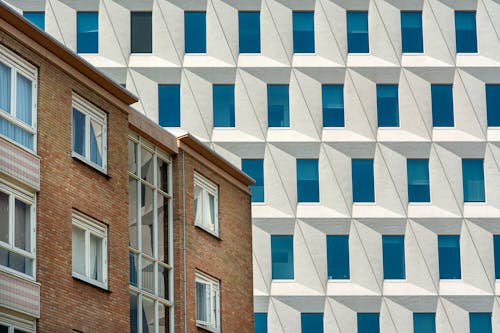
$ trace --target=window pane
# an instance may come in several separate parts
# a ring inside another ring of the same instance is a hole
[[[152,16],[151,12],[131,12],[131,53],[152,53]]]
[[[1,324],[0,325],[0,333],[7,333],[9,332],[9,328],[8,327]]]
[[[208,194],[208,198],[209,200],[208,204],[209,214],[209,228],[213,231],[215,231],[215,199],[214,195],[210,194]]]
[[[297,167],[297,194],[298,202],[319,202],[319,192],[318,169],[318,160],[310,159],[298,159],[296,163]]]
[[[29,133],[22,129],[14,125],[8,121],[1,117],[0,118],[0,134],[1,134],[31,150],[33,150],[33,134]]]
[[[184,16],[185,30],[185,53],[206,53],[206,12],[185,12]]]
[[[289,127],[289,89],[288,85],[267,85],[268,103],[268,127]]]
[[[293,248],[293,235],[271,235],[271,246],[272,268],[272,279],[294,279],[294,271]]]
[[[72,129],[73,147],[73,151],[84,157],[85,157],[85,115],[77,110],[73,108],[73,120]]]
[[[414,333],[434,333],[436,332],[435,325],[435,313],[414,313],[413,316],[414,329]]]
[[[158,265],[158,271],[157,275],[158,281],[158,290],[157,295],[163,298],[167,298],[168,296],[168,272],[167,268],[161,265]]]
[[[254,313],[254,333],[267,333],[267,313]]]
[[[141,208],[142,225],[141,229],[142,237],[142,251],[150,256],[153,256],[153,243],[154,239],[153,230],[153,214],[155,213],[153,209],[153,201],[154,191],[147,186],[141,184],[141,193],[143,200],[143,204]]]
[[[261,50],[260,45],[260,12],[239,12],[238,22],[239,24],[239,53],[260,53]]]
[[[98,53],[98,12],[77,12],[77,53]]]
[[[9,195],[6,194],[2,192],[0,192],[0,241],[4,242],[8,244],[9,242]]]
[[[463,182],[464,202],[484,202],[485,200],[484,182],[483,159],[463,159],[462,162]]]
[[[380,332],[379,321],[379,314],[377,313],[358,313],[357,316],[358,333],[378,333]]]
[[[138,322],[138,298],[136,293],[130,292],[130,332],[133,333],[139,333]]]
[[[144,257],[142,257],[142,289],[154,294],[154,280],[155,276],[154,269],[154,263]]]
[[[486,84],[486,96],[487,116],[487,120],[488,126],[500,126],[500,85],[492,85]]]
[[[476,12],[472,11],[456,11],[455,14],[456,45],[456,51],[459,53],[473,53],[477,52],[476,20]]]
[[[90,258],[89,265],[90,263],[89,271],[90,275],[89,277],[98,281],[103,281],[103,274],[102,270],[103,266],[102,257],[103,253],[102,252],[102,239],[90,233],[90,247],[89,252],[90,250],[89,260]]]
[[[133,252],[129,252],[129,284],[137,287],[138,285],[138,256],[134,253]]]
[[[374,181],[373,160],[363,159],[352,159],[352,175],[353,197],[353,202],[374,202]]]
[[[384,279],[405,279],[405,263],[404,240],[404,236],[382,235],[383,253],[383,257]]]
[[[16,118],[31,126],[32,124],[32,81],[17,73],[16,100]]]
[[[36,26],[41,30],[45,30],[45,13],[43,12],[24,12],[23,15],[26,19]]]
[[[31,252],[31,235],[30,206],[18,200],[15,200],[15,247]]]
[[[0,265],[7,267],[24,274],[29,275],[33,275],[32,267],[33,263],[31,259],[26,258],[23,256],[7,250],[3,248],[0,248]]]
[[[128,159],[129,157],[128,168],[129,172],[134,173],[132,174],[137,174],[137,143],[133,142],[134,141],[129,141],[128,144]]]
[[[137,181],[130,177],[129,180],[129,245],[133,248],[138,249],[138,244],[137,240],[138,234],[138,227],[137,222],[138,218],[137,209],[137,202],[138,198],[137,191],[138,193],[137,186]]]
[[[1,63],[0,64],[0,108],[6,112],[10,113],[11,107],[11,68]]]
[[[159,106],[158,110],[159,114],[158,117],[159,121],[159,125],[163,127],[180,127],[180,85],[158,85],[158,102]]]
[[[377,111],[378,127],[398,127],[399,125],[398,95],[398,85],[377,85]]]
[[[158,255],[158,260],[163,261],[167,261],[168,259],[168,206],[168,199],[162,195],[158,193],[157,196],[158,205],[157,214],[157,219]]]
[[[410,53],[423,53],[423,45],[422,22],[422,12],[414,12],[401,12],[401,23],[402,45],[402,51]]]
[[[430,202],[429,176],[428,159],[408,159],[407,162],[408,190],[408,196],[409,202]]]
[[[470,333],[492,333],[491,313],[469,313],[470,327]]]
[[[495,277],[496,279],[500,279],[500,235],[495,235],[493,236],[494,246],[494,252],[495,270]]]
[[[196,284],[196,320],[207,323],[209,320],[209,313],[208,315],[209,310],[208,307],[209,287],[206,283],[201,283],[197,281]]]
[[[252,202],[264,202],[264,186],[263,163],[263,159],[242,159],[242,170],[251,177],[255,180],[255,184],[250,186],[251,191],[252,195]]]
[[[322,333],[323,331],[323,313],[301,313],[301,333]]]
[[[73,271],[80,274],[85,276],[85,231],[73,226],[72,231],[72,263]]]
[[[168,173],[169,163],[162,160],[163,159],[157,158],[157,185],[159,189],[167,193],[168,193]]]
[[[315,53],[314,34],[314,12],[293,12],[293,39],[294,53]]]
[[[141,178],[149,183],[153,185],[154,183],[154,164],[153,155],[150,151],[143,148],[141,148]]]
[[[344,106],[343,85],[322,85],[322,98],[323,120],[323,127],[344,127]]]
[[[213,85],[213,117],[214,127],[235,127],[235,112],[234,89],[234,85]]]
[[[103,135],[104,137],[103,129],[104,127],[93,119],[90,119],[90,157],[91,161],[101,166],[103,165],[102,157],[103,145]]]
[[[368,25],[368,12],[351,12],[347,11],[347,27],[348,49],[348,53],[369,53]]]
[[[327,235],[327,261],[328,279],[350,279],[349,258],[349,235]]]
[[[450,127],[454,126],[453,103],[453,90],[452,85],[431,85],[432,107],[432,111],[433,127]]]
[[[438,238],[439,269],[440,279],[461,279],[460,249],[460,245],[459,241],[460,239],[458,235],[439,235]]]
[[[142,300],[142,332],[145,333],[151,333],[155,332],[154,325],[155,327],[155,304],[153,301],[143,297]]]
[[[201,225],[203,224],[203,189],[199,186],[196,185],[194,189],[194,209],[195,223]]]
[[[159,333],[165,333],[170,332],[169,329],[169,308],[164,305],[160,303],[158,303],[158,315],[159,329]]]

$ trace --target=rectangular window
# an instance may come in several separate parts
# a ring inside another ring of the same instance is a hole
[[[271,248],[272,270],[272,279],[294,279],[294,269],[293,246],[293,235],[271,235]]]
[[[349,254],[349,235],[327,235],[327,263],[328,279],[350,279]]]
[[[131,53],[152,53],[152,12],[130,12],[131,20]]]
[[[407,162],[408,191],[408,202],[430,202],[429,172],[428,161],[427,159],[408,159]]]
[[[239,53],[261,53],[260,34],[260,12],[257,11],[253,12],[246,12],[242,11],[238,13],[239,33]]]
[[[431,87],[432,109],[432,118],[434,127],[450,127],[454,126],[453,99],[453,87],[451,84],[447,85],[436,84],[432,84]]]
[[[323,313],[301,313],[301,333],[323,333],[324,329],[323,318]]]
[[[254,333],[266,333],[268,332],[267,325],[267,313],[254,313]]]
[[[77,53],[98,53],[98,12],[77,12]]]
[[[357,324],[358,328],[357,332],[360,333],[380,333],[379,318],[379,313],[358,313],[357,316]]]
[[[353,202],[375,202],[374,185],[374,178],[373,159],[352,159],[352,176],[353,198]]]
[[[318,167],[318,160],[314,159],[297,159],[296,163],[297,177],[297,198],[298,202],[319,202],[319,190]]]
[[[435,318],[435,313],[413,313],[413,321],[414,333],[435,333],[436,331]]]
[[[399,125],[398,95],[398,85],[377,85],[377,111],[378,127],[398,127]]]
[[[289,85],[268,85],[267,88],[268,114],[268,127],[290,127],[289,118]]]
[[[35,329],[36,325],[34,321],[29,321],[20,317],[16,317],[12,315],[0,313],[0,333],[35,333],[36,331]]]
[[[495,277],[496,279],[500,279],[500,235],[495,235],[493,236],[494,252],[495,272]]]
[[[219,235],[218,214],[218,189],[217,185],[199,174],[195,172],[194,177],[194,208],[195,224],[201,227],[207,231],[217,236]]]
[[[315,53],[314,30],[314,12],[305,12],[295,11],[292,13],[293,25],[293,41],[294,53]]]
[[[210,331],[219,331],[220,325],[220,302],[219,281],[213,279],[203,274],[196,272],[196,325],[201,327]]]
[[[500,85],[488,84],[485,85],[486,95],[487,121],[488,126],[492,127],[496,127],[500,126]]]
[[[251,185],[250,188],[252,196],[252,202],[264,202],[264,178],[263,163],[263,159],[242,159],[242,170],[251,177],[255,180],[255,184]]]
[[[405,268],[405,259],[404,240],[404,236],[400,235],[382,235],[383,261],[384,279],[406,279]]]
[[[206,12],[191,12],[187,11],[184,13],[185,53],[206,53]]]
[[[23,12],[23,14],[24,18],[31,22],[33,24],[41,30],[45,30],[45,12],[41,11],[43,12]]]
[[[364,11],[361,12],[357,11],[347,11],[347,42],[348,53],[369,53],[368,22],[368,12]]]
[[[476,53],[477,51],[476,19],[476,11],[455,11],[455,20],[456,42],[456,53]]]
[[[234,89],[234,85],[213,85],[213,119],[214,127],[235,127],[235,104]]]
[[[491,313],[484,312],[484,313],[480,312],[476,313],[471,312],[469,313],[470,329],[470,333],[492,333]]]
[[[158,85],[158,113],[159,125],[163,127],[180,127],[180,85]]]
[[[460,236],[456,235],[438,235],[438,245],[439,267],[439,273],[440,279],[461,279],[460,247]]]
[[[463,159],[462,162],[463,184],[464,202],[485,202],[484,175],[483,159]]]
[[[423,53],[423,43],[422,20],[422,11],[401,11],[401,24],[402,46],[402,53]]]
[[[344,127],[344,106],[343,85],[322,85],[322,98],[323,120],[323,127]]]

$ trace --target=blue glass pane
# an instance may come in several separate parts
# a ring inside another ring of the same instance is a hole
[[[495,270],[495,277],[496,279],[500,279],[500,235],[495,235],[493,236],[494,246],[494,252]]]
[[[288,85],[267,85],[268,103],[268,127],[289,127],[289,89]]]
[[[491,313],[469,313],[470,329],[470,333],[492,333]]]
[[[344,127],[344,104],[343,89],[343,85],[322,85],[322,98],[323,120],[323,127]]]
[[[235,112],[234,89],[234,85],[213,85],[213,117],[214,127],[235,127]]]
[[[98,12],[77,12],[77,53],[98,53]]]
[[[439,270],[440,279],[461,279],[460,252],[460,237],[457,235],[439,235],[438,238]]]
[[[252,195],[252,202],[264,202],[264,186],[263,163],[263,159],[242,159],[242,170],[251,177],[255,180],[255,184],[250,186],[251,191]]]
[[[464,202],[485,202],[484,180],[483,159],[463,159],[462,162],[463,184]]]
[[[351,12],[347,11],[347,27],[348,49],[348,53],[369,53],[368,23],[368,12]]]
[[[131,12],[131,53],[152,53],[152,12]]]
[[[428,159],[408,159],[407,162],[408,186],[408,196],[409,202],[430,202],[429,176]]]
[[[26,78],[19,73],[17,73],[16,88],[16,118],[31,126],[32,124],[32,115],[33,111],[32,98],[32,92],[33,82],[29,79]]]
[[[159,125],[163,127],[180,127],[180,85],[158,85],[158,113]]]
[[[379,313],[358,313],[357,315],[357,319],[358,333],[378,333],[380,332],[379,321]]]
[[[323,313],[301,313],[301,333],[323,333]]]
[[[73,142],[73,151],[77,153],[82,156],[85,156],[85,115],[73,108],[72,134]]]
[[[137,271],[138,263],[138,259],[136,254],[132,252],[129,252],[129,281],[130,285],[137,286],[138,284],[138,269]]]
[[[254,333],[267,333],[267,313],[254,313]]]
[[[318,169],[318,160],[310,159],[297,159],[297,196],[298,202],[319,202],[319,192]]]
[[[349,260],[349,235],[327,235],[327,251],[328,279],[350,279]]]
[[[413,319],[414,333],[434,333],[436,332],[435,325],[435,313],[414,313],[413,315]]]
[[[13,124],[0,116],[0,135],[3,135],[8,138],[16,142],[29,149],[33,150],[34,146],[34,136],[30,133]]]
[[[454,126],[453,101],[453,89],[452,85],[431,85],[432,107],[432,111],[433,127],[450,127]]]
[[[45,30],[45,13],[43,12],[24,12],[23,15],[26,19],[36,26],[41,30]]]
[[[1,63],[0,64],[0,109],[9,113],[10,113],[11,108],[11,68]]]
[[[315,53],[314,34],[314,12],[293,12],[293,39],[294,53]]]
[[[353,202],[374,202],[374,181],[373,164],[373,160],[369,159],[352,159],[352,176],[353,198]]]
[[[402,52],[413,53],[423,53],[423,44],[422,21],[422,12],[401,12],[401,23],[402,45]]]
[[[130,302],[129,300],[130,308],[130,332],[133,333],[137,333],[139,332],[138,327],[138,297],[135,293],[131,292],[130,295]]]
[[[377,85],[377,109],[378,127],[399,127],[398,95],[398,85]]]
[[[293,235],[271,235],[271,246],[272,268],[272,279],[294,279],[294,270],[293,247]]]
[[[383,261],[384,279],[405,279],[405,263],[404,240],[404,236],[394,235],[382,235],[383,255]]]
[[[206,12],[185,12],[184,15],[185,41],[185,53],[206,53]]]
[[[494,85],[486,84],[486,95],[487,117],[487,122],[488,126],[500,126],[500,85]]]
[[[455,14],[456,45],[456,51],[459,53],[473,53],[477,52],[476,20],[476,12],[466,11],[456,11]]]
[[[260,44],[260,12],[239,12],[239,53],[260,53],[261,49]]]

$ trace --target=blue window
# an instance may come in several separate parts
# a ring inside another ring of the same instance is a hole
[[[350,279],[349,258],[349,235],[328,235],[326,239],[327,239],[327,263],[328,279]]]
[[[401,23],[402,45],[402,52],[407,53],[423,53],[423,43],[422,20],[422,12],[418,11],[401,11]]]
[[[487,122],[488,126],[500,126],[500,85],[496,85],[486,84],[486,96],[487,118]]]
[[[260,12],[239,12],[239,21],[238,19],[239,27],[239,53],[261,53],[260,38]]]
[[[301,313],[301,333],[323,333],[324,328],[323,327],[323,313]]]
[[[428,159],[408,159],[407,162],[408,190],[408,196],[409,202],[430,202],[429,176]]]
[[[289,127],[289,85],[267,85],[268,109],[268,127]]]
[[[464,202],[484,202],[485,200],[484,180],[483,159],[463,159],[462,162],[463,184]]]
[[[435,313],[413,313],[413,319],[414,333],[434,333],[436,332],[435,325]]]
[[[98,12],[77,12],[77,53],[98,53]]]
[[[293,247],[293,235],[271,235],[271,246],[272,268],[272,279],[294,279],[294,270]]]
[[[158,85],[158,95],[159,125],[163,127],[180,127],[180,85]]]
[[[293,12],[293,39],[294,53],[315,53],[314,34],[314,12]]]
[[[404,240],[404,236],[398,235],[382,235],[383,255],[383,261],[384,279],[405,279],[405,263]]]
[[[454,126],[453,101],[453,90],[452,85],[448,85],[433,84],[431,87],[432,109],[432,118],[434,127],[450,127]]]
[[[456,42],[456,53],[476,53],[477,51],[476,19],[476,11],[455,11],[455,20]]]
[[[460,237],[457,235],[439,235],[438,240],[439,271],[440,279],[461,279],[460,252]]]
[[[322,97],[323,119],[323,127],[344,127],[344,106],[343,85],[322,85]]]
[[[380,333],[379,320],[379,313],[358,313],[357,315],[357,319],[358,333]]]
[[[398,85],[377,85],[377,109],[378,127],[398,127],[399,125],[398,95]]]
[[[369,159],[352,159],[352,176],[353,198],[353,202],[374,202],[375,198],[374,191],[374,179],[373,160]]]
[[[363,12],[347,11],[347,23],[348,53],[369,53],[368,23],[368,12]]]
[[[23,15],[26,19],[36,26],[41,30],[45,30],[45,12],[24,12]]]
[[[470,331],[470,333],[492,333],[491,313],[469,313]]]
[[[252,202],[264,202],[264,186],[263,163],[263,159],[242,159],[242,170],[251,177],[255,180],[255,184],[250,186],[252,197]]]
[[[184,15],[185,41],[185,53],[206,53],[206,12],[185,12]]]
[[[296,165],[297,167],[297,196],[298,202],[319,202],[319,192],[318,169],[318,160],[312,159],[297,159]]]
[[[152,12],[131,12],[131,53],[152,53]]]
[[[495,271],[495,277],[496,279],[500,279],[500,235],[495,235],[493,236],[494,246],[494,253]]]
[[[267,313],[254,313],[254,333],[267,333]]]
[[[213,85],[213,117],[214,127],[235,127],[235,113],[234,90],[234,85]]]

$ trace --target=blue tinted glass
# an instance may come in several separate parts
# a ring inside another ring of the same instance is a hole
[[[264,186],[263,163],[263,159],[242,159],[242,170],[251,177],[255,180],[255,184],[250,186],[251,191],[252,195],[252,202],[264,202]]]
[[[495,270],[495,277],[496,279],[500,279],[500,235],[495,235],[493,236],[494,246],[494,252]]]
[[[488,126],[500,126],[500,85],[494,85],[486,84],[486,95],[487,117],[487,122]]]
[[[383,261],[384,279],[405,279],[405,263],[404,240],[404,236],[394,235],[382,235],[383,255]]]
[[[402,52],[413,53],[423,53],[423,44],[422,21],[422,12],[401,12],[401,23],[402,45]]]
[[[158,113],[159,125],[163,127],[180,127],[180,85],[158,85]]]
[[[452,85],[431,85],[432,107],[432,111],[433,127],[450,127],[454,126],[453,101],[453,90]]]
[[[438,238],[439,270],[440,279],[461,279],[460,252],[460,243],[459,245],[460,237],[457,235],[439,235]]]
[[[344,104],[343,89],[343,85],[322,85],[322,98],[323,120],[323,127],[344,127]]]
[[[428,159],[408,159],[407,162],[408,188],[408,196],[409,202],[430,202],[429,176]]]
[[[456,11],[455,14],[456,45],[456,51],[459,53],[473,53],[477,52],[476,20],[476,12],[466,11]]]
[[[348,53],[369,53],[368,23],[368,12],[351,12],[347,11],[347,27],[348,49]]]
[[[267,85],[268,103],[268,127],[289,127],[289,89],[288,85]]]
[[[312,159],[297,159],[297,196],[298,202],[319,202],[319,193],[318,170],[318,160]]]
[[[23,15],[26,19],[36,26],[41,30],[45,30],[45,13],[43,12],[24,12]]]
[[[398,97],[398,85],[377,85],[377,109],[378,127],[399,127]]]
[[[234,85],[213,85],[213,117],[214,127],[235,127],[235,113],[234,90]]]
[[[261,49],[260,46],[260,12],[239,12],[239,53],[260,53]]]
[[[323,333],[323,313],[301,313],[301,333]]]
[[[206,12],[185,12],[184,15],[185,41],[185,53],[206,53]]]
[[[378,333],[380,332],[379,321],[379,313],[358,313],[357,315],[357,319],[358,333]]]
[[[77,53],[98,53],[98,12],[77,12]]]
[[[85,115],[75,109],[73,109],[72,125],[73,151],[77,153],[82,156],[85,156],[85,141],[86,143],[85,136]]]
[[[353,202],[374,202],[374,181],[373,164],[373,160],[365,159],[352,159],[352,176],[353,198]]]
[[[470,333],[492,333],[491,313],[469,313],[470,329]]]
[[[272,279],[294,279],[294,270],[293,247],[293,235],[271,235],[271,246],[272,268]]]
[[[254,313],[254,333],[267,333],[267,313]]]
[[[11,81],[12,77],[11,72],[11,68],[5,65],[0,62],[0,109],[10,114],[11,106]]]
[[[293,12],[293,39],[294,53],[315,53],[314,34],[314,12]]]
[[[349,260],[349,246],[348,242],[349,238],[348,235],[327,235],[327,263],[328,279],[350,279]]]
[[[152,12],[131,12],[131,53],[152,53]]]
[[[462,162],[463,184],[464,202],[484,202],[485,200],[484,182],[483,159],[463,159]]]
[[[413,313],[413,319],[414,333],[434,333],[436,332],[435,325],[435,313]]]

